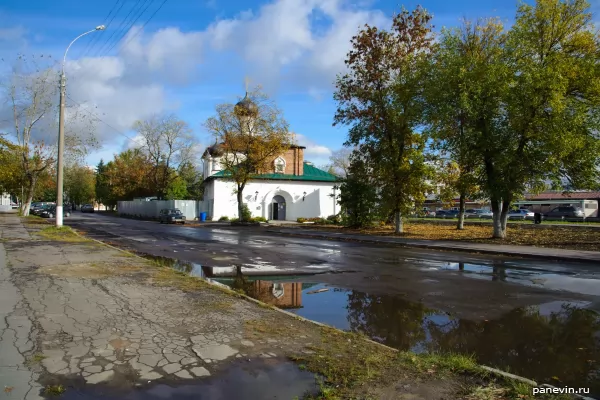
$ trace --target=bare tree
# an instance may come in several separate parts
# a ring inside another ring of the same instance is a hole
[[[56,144],[55,139],[58,129],[55,113],[58,108],[58,71],[55,67],[55,63],[48,57],[27,57],[20,55],[11,69],[11,73],[1,78],[2,88],[2,94],[5,98],[4,106],[12,121],[14,132],[8,136],[12,136],[18,145],[19,155],[23,176],[23,185],[25,189],[24,200],[21,207],[22,216],[28,215],[38,180],[55,162],[56,150]],[[90,148],[90,143],[94,142],[93,126],[95,121],[90,119],[81,124],[72,124],[80,119],[80,115],[75,109],[70,109],[67,114],[65,142],[65,151],[68,158],[77,154],[85,155]]]
[[[257,87],[236,104],[227,103],[218,105],[216,109],[217,115],[208,119],[205,124],[206,129],[214,135],[223,154],[220,158],[221,166],[226,178],[235,182],[235,192],[237,196],[238,208],[238,216],[243,222],[243,191],[248,181],[262,173],[272,172],[274,159],[290,147],[291,141],[288,125],[281,112],[271,100]]]
[[[26,194],[21,210],[23,215],[28,215],[31,202],[34,196],[36,184],[41,174],[52,165],[55,160],[55,149],[40,138],[44,136],[40,133],[50,125],[47,120],[54,118],[53,113],[56,109],[57,103],[58,84],[56,72],[53,68],[38,69],[36,60],[28,60],[23,56],[19,56],[18,61],[12,69],[12,74],[3,81],[8,104],[11,110],[14,127],[14,134],[20,150],[20,160],[23,171]],[[32,63],[35,68],[29,68]]]
[[[179,119],[174,115],[154,116],[146,120],[136,122],[134,128],[143,141],[142,148],[148,155],[153,165],[152,178],[158,198],[163,199],[167,192],[169,186],[176,177],[176,172],[179,168],[187,163],[192,163],[197,155],[197,142],[193,136],[187,123]]]
[[[349,147],[343,147],[338,150],[334,151],[330,157],[331,166],[335,172],[335,174],[344,177],[346,177],[348,174],[350,163],[350,156],[352,155],[353,149]]]

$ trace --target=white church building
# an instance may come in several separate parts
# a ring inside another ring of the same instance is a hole
[[[340,210],[336,200],[339,194],[339,183],[337,177],[315,167],[312,163],[304,161],[304,146],[293,145],[273,161],[272,172],[259,175],[246,184],[243,194],[244,201],[254,217],[263,217],[269,220],[282,220],[295,221],[299,218],[326,217],[337,214]],[[226,173],[222,169],[220,159],[225,156],[219,144],[207,148],[203,155],[204,165],[204,203],[208,216],[215,220],[222,217],[237,218],[238,208],[234,182],[226,178]]]
[[[258,175],[246,184],[243,193],[243,199],[253,217],[262,217],[268,220],[282,220],[295,221],[299,218],[324,218],[339,213],[338,196],[339,186],[338,177],[317,168],[311,163],[304,160],[304,146],[292,145],[281,154],[273,159],[270,170]],[[237,196],[235,192],[236,186],[222,166],[223,157],[228,157],[222,144],[216,143],[206,149],[203,155],[204,167],[204,191],[203,208],[212,220],[217,220],[222,217],[238,218]],[[235,109],[245,118],[251,118],[257,114],[258,108],[247,96],[235,105]]]

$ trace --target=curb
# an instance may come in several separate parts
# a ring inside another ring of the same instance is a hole
[[[207,283],[224,291],[230,295],[234,295],[256,304],[262,307],[270,309],[304,322],[309,323],[322,328],[326,328],[334,330],[342,334],[348,334],[346,332],[334,327],[317,321],[311,320],[282,309],[276,307],[253,298],[245,294],[231,290],[227,285],[209,279],[194,277],[200,279]],[[491,367],[483,365],[479,365],[483,370],[500,377],[507,379],[519,381],[535,387],[540,387],[555,388],[548,384],[540,384],[530,379],[516,375]],[[147,261],[149,261],[141,256],[108,244],[96,239],[86,237],[80,234],[71,228],[77,236],[93,241],[110,248]],[[363,337],[362,340],[394,352],[398,354],[399,350],[373,340],[368,338]],[[578,395],[574,395],[576,399],[590,400],[594,399]]]
[[[586,263],[593,263],[598,264],[600,261],[600,251],[598,260],[589,259],[577,257],[539,254],[518,253],[500,250],[493,250],[457,247],[453,247],[446,245],[435,245],[424,243],[406,243],[389,240],[382,240],[363,238],[355,238],[339,236],[334,236],[316,235],[308,233],[300,233],[284,232],[267,228],[266,232],[283,235],[310,238],[315,239],[331,240],[368,243],[378,244],[393,245],[400,247],[419,248],[442,251],[485,254],[492,255],[497,255],[536,259],[541,259],[553,261],[579,262]]]

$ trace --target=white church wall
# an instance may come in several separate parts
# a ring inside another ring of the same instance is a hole
[[[274,181],[255,181],[247,184],[243,193],[244,202],[248,205],[253,217],[262,217],[270,219],[269,208],[274,196],[279,195],[286,200],[286,220],[294,221],[298,218],[302,217],[306,218],[321,217],[325,218],[333,214],[336,209],[339,213],[339,205],[334,205],[334,199],[328,195],[333,193],[334,182]],[[223,216],[234,218],[238,217],[236,196],[234,192],[235,184],[229,181],[221,180],[214,180],[214,199],[213,220],[217,220]],[[206,199],[211,198],[207,195]]]

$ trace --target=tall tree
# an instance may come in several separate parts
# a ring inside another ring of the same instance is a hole
[[[342,148],[332,152],[332,154],[330,157],[330,165],[332,169],[331,173],[343,177],[347,177],[350,164],[350,158],[352,154],[353,149],[348,147],[342,147]]]
[[[215,136],[224,154],[220,159],[221,166],[226,178],[234,182],[238,205],[238,217],[243,221],[244,215],[243,191],[247,183],[258,174],[272,171],[274,159],[290,147],[291,141],[288,125],[281,112],[271,100],[257,87],[236,104],[227,103],[218,105],[216,109],[217,115],[208,119],[205,124],[206,128]]]
[[[107,174],[108,166],[104,162],[102,158],[96,167],[95,186],[95,198],[98,203],[105,205],[109,205],[110,189],[109,182]]]
[[[11,68],[11,73],[1,78],[1,82],[6,100],[10,107],[12,123],[14,130],[11,134],[14,138],[20,151],[19,157],[23,174],[23,184],[26,193],[21,209],[22,215],[28,215],[31,202],[36,193],[36,186],[42,174],[46,173],[55,160],[56,148],[54,139],[58,129],[54,114],[58,106],[58,73],[54,63],[47,57],[27,57],[20,55],[15,63]],[[82,115],[71,109],[67,114],[67,120],[65,124],[65,156],[72,159],[84,155],[90,144],[94,142],[93,128],[95,124],[94,120],[82,120]]]
[[[86,203],[90,203],[95,199],[96,189],[95,191],[96,177],[94,171],[86,166],[77,164],[73,164],[66,167],[64,172],[65,178],[65,191],[68,201],[72,204],[78,205]]]
[[[350,162],[347,175],[342,182],[340,189],[340,205],[343,211],[342,213],[343,223],[347,226],[358,228],[367,227],[373,224],[379,215],[379,200],[376,182],[378,181],[373,177],[373,171],[365,157],[362,157],[359,152],[355,152],[350,158]]]
[[[147,154],[140,149],[130,149],[115,156],[114,160],[110,162],[106,165],[106,176],[110,188],[109,205],[114,206],[118,200],[131,200],[135,197],[145,197],[153,195],[156,191],[153,186],[153,165]]]
[[[21,186],[23,182],[24,177],[22,173],[20,157],[21,151],[14,143],[6,139],[5,135],[0,135],[0,193],[8,193],[17,198],[22,202]]]
[[[136,122],[134,128],[143,141],[142,148],[147,154],[152,164],[151,177],[159,200],[164,198],[171,183],[177,176],[175,172],[180,166],[193,160],[197,154],[195,154],[197,144],[187,123],[172,115],[167,116],[154,116],[146,120]]]
[[[418,131],[424,106],[423,97],[423,65],[430,56],[433,38],[430,23],[431,15],[419,7],[411,13],[405,10],[394,17],[391,32],[366,25],[351,41],[352,47],[345,62],[349,72],[337,78],[334,99],[339,103],[333,124],[351,125],[347,146],[361,146],[374,170],[381,196],[382,206],[395,215],[395,233],[403,232],[403,216],[425,199],[429,169],[424,159],[425,137]]]
[[[458,73],[463,83],[458,93],[465,130],[446,130],[444,139],[449,150],[461,155],[461,136],[472,149],[466,159],[482,166],[482,173],[479,177],[479,186],[490,200],[494,217],[494,238],[505,238],[507,217],[511,203],[529,191],[541,190],[549,180],[559,185],[566,179],[582,189],[597,186],[600,142],[597,132],[599,127],[600,83],[597,56],[600,50],[599,37],[593,33],[588,3],[583,0],[539,0],[535,6],[520,4],[516,21],[509,32],[505,33],[501,24],[494,20],[476,23],[465,23],[461,30],[445,33],[440,42],[440,52],[444,58],[435,69],[444,79]]]
[[[186,162],[179,166],[177,173],[180,178],[185,182],[186,192],[187,193],[185,198],[191,200],[202,200],[204,190],[203,186],[203,182],[202,169],[197,167],[191,162]]]

